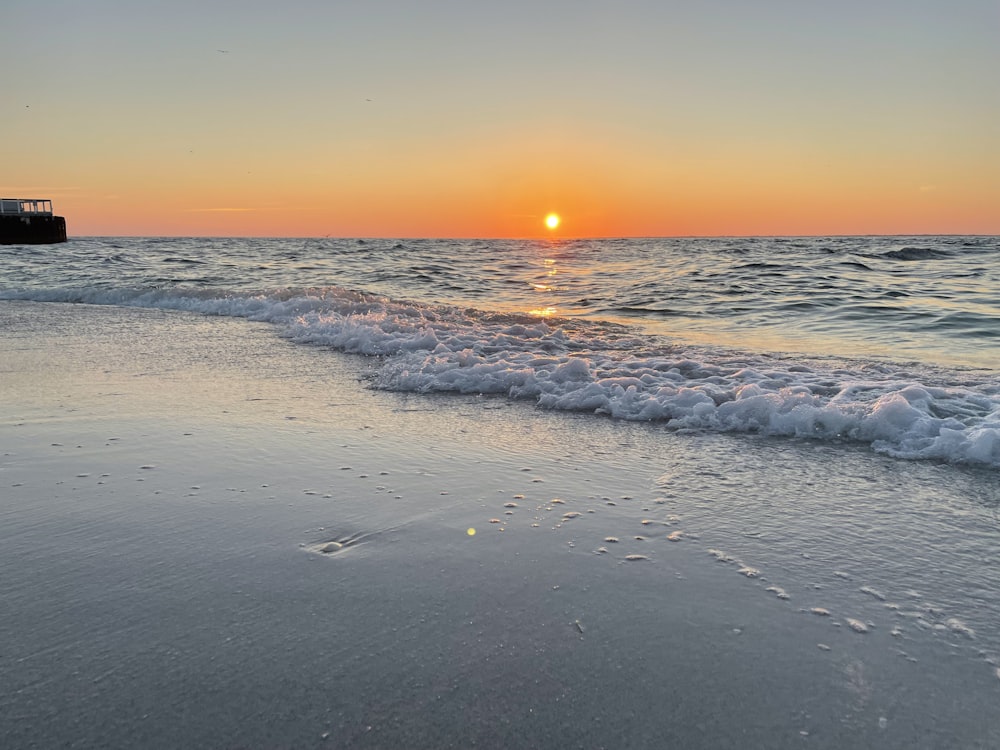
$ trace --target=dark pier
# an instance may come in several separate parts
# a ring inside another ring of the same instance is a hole
[[[0,244],[47,244],[67,242],[66,224],[64,217],[53,215],[51,200],[44,199],[18,199],[2,198],[0,202]]]

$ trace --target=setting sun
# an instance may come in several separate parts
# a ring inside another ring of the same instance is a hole
[[[561,220],[559,216],[555,213],[551,213],[546,216],[545,221],[546,226],[551,230],[556,229],[559,225]]]

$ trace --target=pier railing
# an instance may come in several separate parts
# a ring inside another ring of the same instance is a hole
[[[50,216],[53,214],[52,203],[50,199],[20,199],[2,198],[0,201],[0,215]]]

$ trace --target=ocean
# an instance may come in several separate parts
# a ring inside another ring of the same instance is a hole
[[[1000,735],[1000,237],[883,237],[547,240],[76,238],[61,246],[0,247],[0,399],[9,415],[0,426],[0,560],[8,647],[0,662],[13,685],[0,733],[19,748],[85,741],[110,746],[285,746],[416,747],[997,747]]]
[[[866,446],[899,459],[926,459],[999,468],[1000,455],[1000,237],[925,237],[658,239],[518,241],[322,239],[83,238],[52,247],[6,247],[0,253],[0,299],[160,308],[264,321],[293,342],[379,358],[370,379],[372,388],[400,391],[479,393],[529,401],[539,407],[656,423],[668,430],[750,433]]]

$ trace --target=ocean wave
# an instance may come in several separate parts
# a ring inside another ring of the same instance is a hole
[[[690,342],[859,358],[890,356],[940,365],[996,369],[997,282],[1000,278],[999,238],[921,237],[763,238],[525,241],[389,239],[79,238],[43,250],[0,247],[0,295],[15,288],[211,288],[247,294],[258,289],[340,286],[431,305],[468,305],[496,310],[546,310],[566,318],[611,319],[643,328],[646,333]],[[962,313],[974,313],[980,320],[962,319]],[[920,262],[899,262],[903,256]]]
[[[593,413],[623,420],[659,422],[668,429],[719,431],[866,443],[876,451],[904,459],[930,459],[1000,467],[1000,383],[966,374],[946,376],[874,363],[836,361],[818,362],[700,347],[684,347],[613,324],[579,320],[554,320],[523,313],[492,313],[474,309],[404,302],[337,287],[290,289],[252,294],[222,294],[212,290],[106,289],[33,291],[21,293],[20,299],[163,308],[265,321],[279,326],[282,335],[296,342],[381,358],[370,381],[374,388],[397,391],[493,394],[535,402],[539,408]]]
[[[926,387],[917,382],[866,379],[858,373],[842,374],[832,383],[829,373],[799,370],[767,370],[665,356],[644,356],[622,359],[596,353],[545,356],[538,351],[508,351],[487,355],[468,348],[453,352],[444,347],[432,352],[409,352],[386,361],[373,380],[382,389],[423,392],[493,393],[533,400],[542,408],[591,412],[625,420],[662,422],[667,428],[756,433],[767,435],[857,441],[870,444],[875,450],[900,458],[931,459],[1000,466],[1000,398],[964,389]],[[552,339],[544,332],[536,332],[537,339]]]
[[[593,413],[623,420],[660,422],[667,428],[736,432],[862,442],[883,453],[907,459],[935,459],[1000,467],[1000,385],[993,383],[930,383],[891,367],[824,367],[760,355],[672,347],[649,337],[637,337],[621,327],[599,327],[582,321],[552,321],[524,315],[489,315],[477,310],[409,304],[383,299],[341,300],[336,292],[333,306],[317,305],[286,323],[285,335],[300,343],[330,346],[343,351],[385,357],[371,379],[375,388],[400,391],[493,394],[532,401],[542,408]]]
[[[876,257],[905,261],[933,260],[950,258],[954,257],[953,253],[943,249],[922,247],[908,247],[888,251]]]

